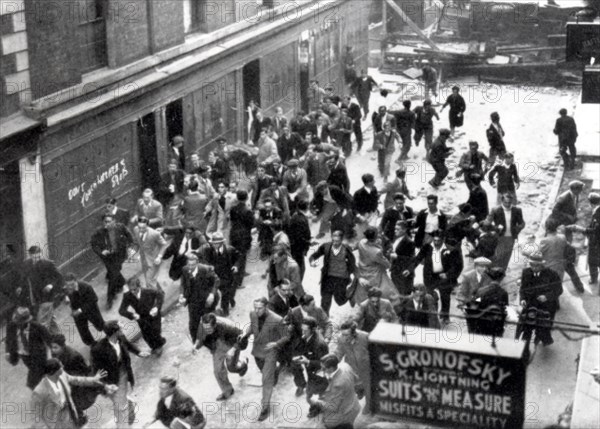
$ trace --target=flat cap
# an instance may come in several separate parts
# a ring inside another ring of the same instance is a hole
[[[296,159],[291,159],[287,162],[287,166],[291,168],[294,167],[298,167],[299,163],[300,162]]]
[[[569,187],[570,189],[577,188],[582,188],[584,187],[584,183],[578,180],[574,180],[570,182],[569,183]]]
[[[439,130],[439,134],[441,135],[450,136],[451,134],[451,130],[444,128],[443,128]]]
[[[491,260],[487,259],[489,258],[481,257],[479,257],[474,260],[474,264],[476,265],[483,266],[488,266],[492,264]]]
[[[588,200],[593,204],[599,204],[600,202],[600,194],[592,192],[588,196]]]

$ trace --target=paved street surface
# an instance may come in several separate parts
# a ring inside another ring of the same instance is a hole
[[[234,374],[230,377],[236,392],[225,404],[214,400],[220,392],[212,372],[212,360],[207,348],[195,355],[191,354],[192,345],[187,335],[188,309],[177,307],[164,317],[163,332],[168,341],[161,357],[132,358],[137,382],[131,396],[139,406],[136,429],[151,419],[158,397],[158,378],[164,374],[178,377],[180,387],[192,395],[201,408],[211,428],[286,427],[319,427],[319,419],[307,419],[308,406],[305,397],[297,398],[291,375],[283,372],[273,395],[276,405],[267,421],[256,423],[261,395],[259,371],[251,358],[249,372],[243,379]],[[572,113],[579,95],[570,91],[540,88],[535,92],[526,88],[503,87],[487,88],[480,86],[464,96],[467,101],[464,134],[451,145],[457,149],[451,161],[456,162],[471,140],[477,140],[484,151],[488,149],[485,133],[491,111],[499,111],[505,132],[508,149],[514,152],[523,183],[518,192],[527,225],[520,238],[521,243],[537,231],[558,168],[557,143],[552,131],[559,107],[565,107]],[[575,383],[576,360],[581,341],[571,341],[556,332],[554,345],[538,351],[527,373],[526,428],[539,428],[556,422],[557,417],[572,400]],[[25,366],[12,367],[3,360],[1,366],[2,428],[29,427],[26,415],[30,392],[25,386]],[[245,279],[245,289],[238,290],[237,304],[230,317],[240,325],[248,324],[252,300],[267,294],[265,282],[261,277],[266,263],[258,260],[255,246],[248,258],[248,271],[252,274]],[[412,149],[407,165],[409,186],[413,195],[421,197],[409,204],[415,209],[422,209],[426,203],[422,197],[434,191],[426,184],[433,176],[431,168],[423,160],[425,150],[422,146]],[[374,153],[365,151],[371,146],[372,132],[369,128],[361,155],[353,154],[347,161],[353,191],[361,187],[360,176],[369,171],[378,177]],[[561,298],[561,308],[556,320],[585,324],[588,319],[582,306],[582,296],[574,293],[570,283],[565,283],[565,292]],[[440,206],[445,212],[456,213],[458,203],[466,201],[468,194],[465,184],[453,179],[434,193],[440,194]],[[101,397],[96,407],[89,410],[89,428],[114,428],[109,401]],[[524,264],[523,258],[516,254],[506,281],[512,303],[516,302],[520,272]],[[88,356],[87,348],[82,345],[66,309],[61,308],[61,317],[69,342]],[[320,267],[307,266],[304,285],[307,292],[319,298]],[[466,334],[466,326],[458,319],[454,319],[440,337],[444,339]],[[348,305],[340,309],[334,302],[331,316],[337,325],[352,314],[352,310]],[[171,301],[177,293],[179,284],[173,284],[166,275],[168,263],[164,263],[161,277]],[[378,95],[371,100],[371,110],[383,103],[390,105],[398,100],[399,94],[391,93],[385,100]],[[376,79],[393,89],[398,79],[390,76],[383,77],[371,70]],[[104,270],[92,280],[99,293],[104,290]],[[125,266],[126,275],[134,274],[139,268],[135,261]],[[496,192],[485,183],[491,207],[495,202]],[[363,427],[374,419],[361,416],[356,427]],[[447,110],[436,125],[438,129],[447,125]],[[137,328],[130,322],[127,326],[128,335]],[[472,267],[472,261],[466,260],[464,273]],[[514,329],[508,328],[505,337],[513,335]],[[251,345],[243,354],[250,356]],[[592,299],[588,290],[583,298]],[[418,104],[419,98],[415,97],[412,105]],[[450,177],[454,177],[456,170],[452,168]],[[140,340],[141,348],[148,347]],[[452,312],[460,314],[454,306]],[[317,224],[313,224],[315,236]]]

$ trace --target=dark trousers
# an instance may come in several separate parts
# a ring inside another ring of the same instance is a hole
[[[350,279],[344,278],[326,276],[322,279],[321,286],[321,307],[328,316],[332,302],[332,298],[334,298],[339,307],[347,303],[346,294],[346,289]]]
[[[103,259],[103,261],[107,270],[107,278],[108,282],[107,299],[109,302],[113,301],[116,294],[122,290],[125,283],[125,280],[121,272],[123,261],[119,258],[110,257]]]
[[[357,94],[357,100],[361,109],[362,109],[364,113],[363,117],[367,116],[369,112],[369,106],[370,94],[366,94],[368,95],[361,95],[360,98]]]
[[[290,369],[293,375],[294,382],[297,387],[306,388],[306,397],[309,398],[314,395],[317,395],[323,393],[327,387],[327,380],[319,376],[312,372],[308,372],[308,381],[305,379],[304,374],[303,366],[295,362],[292,362]],[[316,407],[312,404],[308,411],[316,411]]]
[[[162,337],[162,317],[159,312],[156,317],[146,316],[141,316],[138,322],[142,336],[144,340],[152,350],[158,349],[166,343],[166,339]],[[198,328],[199,321],[196,325],[196,332]]]
[[[584,291],[583,283],[582,283],[580,278],[576,270],[575,264],[572,262],[567,262],[565,265],[565,271],[569,276],[575,289],[582,292]]]
[[[432,274],[432,277],[427,281],[425,285],[427,289],[428,293],[435,297],[434,290],[437,289],[440,295],[441,308],[440,311],[440,317],[447,320],[449,312],[451,296],[452,291],[456,285],[440,278],[439,274]]]
[[[410,129],[406,131],[401,131],[400,134],[402,142],[401,152],[399,158],[399,160],[404,160],[408,158],[408,154],[410,150],[411,146],[411,129]]]
[[[262,397],[261,404],[264,409],[270,406],[270,401],[274,387],[277,383],[279,374],[279,369],[277,363],[277,352],[271,352],[264,358],[255,357],[255,361],[262,374]]]
[[[357,151],[360,151],[362,147],[363,143],[363,136],[362,131],[361,120],[359,119],[354,121],[353,128],[354,133],[356,138],[357,146]]]
[[[435,171],[435,175],[431,182],[430,183],[435,186],[437,186],[441,185],[443,181],[447,176],[449,172],[448,168],[446,167],[445,162],[441,161],[443,162],[435,162],[431,163],[432,166]]]
[[[238,261],[239,265],[239,269],[237,273],[234,277],[234,282],[236,289],[242,285],[244,277],[246,270],[247,254],[250,249],[240,248],[235,248],[239,253],[239,257]]]
[[[296,249],[292,245],[291,251],[291,255],[292,257],[298,265],[299,267],[301,280],[303,279],[306,267],[305,266],[305,253],[303,249]]]
[[[227,280],[222,279],[220,284],[219,289],[221,293],[221,308],[224,314],[228,314],[230,306],[233,307],[235,306],[235,296],[237,288],[235,281],[233,279]]]
[[[101,312],[96,304],[94,307],[86,309],[81,315],[74,317],[74,321],[83,343],[89,346],[95,344],[96,340],[91,333],[89,327],[89,321],[93,324],[97,331],[102,332],[104,329],[104,321]]]
[[[433,141],[433,128],[422,129],[422,128],[415,129],[414,138],[415,144],[417,147],[424,136],[426,150],[428,154],[430,148]]]
[[[599,265],[597,261],[597,254],[593,254],[596,250],[592,248],[588,248],[588,263],[590,279],[591,282],[594,283],[598,281],[599,267]],[[592,255],[592,257],[589,256]]]
[[[408,277],[403,276],[401,272],[398,272],[394,269],[391,273],[391,279],[394,284],[400,295],[409,295],[413,290],[414,282],[414,278],[412,275]]]
[[[565,168],[570,169],[575,167],[575,163],[577,152],[575,142],[559,142],[559,151],[561,156],[562,156]]]
[[[44,377],[44,373],[45,359],[41,359],[39,358],[33,359],[29,356],[20,355],[20,357],[25,366],[28,368],[27,380],[26,383],[27,387],[33,390],[42,379]]]
[[[188,304],[189,324],[189,330],[191,338],[193,343],[195,343],[197,338],[197,333],[199,328],[199,324],[204,313],[205,304],[200,305],[196,304]]]

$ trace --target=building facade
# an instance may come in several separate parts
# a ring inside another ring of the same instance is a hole
[[[30,245],[41,245],[47,256],[62,266],[96,260],[89,257],[89,238],[99,222],[106,197],[116,197],[122,207],[132,208],[144,187],[157,189],[161,175],[165,174],[170,139],[176,135],[184,136],[186,156],[196,152],[204,158],[219,136],[231,142],[244,139],[245,108],[254,99],[268,116],[279,105],[288,117],[308,103],[310,80],[332,85],[337,92],[344,93],[344,54],[351,45],[356,69],[367,68],[369,0],[343,0],[279,2],[267,0],[81,0],[73,1],[1,0],[2,96],[0,155],[0,241],[3,253],[9,244],[21,257]]]

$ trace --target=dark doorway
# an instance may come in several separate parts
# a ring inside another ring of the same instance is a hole
[[[248,137],[248,122],[249,118],[247,113],[247,109],[251,100],[253,100],[256,105],[260,107],[261,105],[260,71],[260,64],[259,60],[255,60],[243,66],[243,92],[244,96],[243,100],[244,104],[244,120],[246,137]]]
[[[0,206],[0,262],[6,255],[7,245],[14,251],[20,259],[24,254],[24,250],[22,246],[24,242],[23,219],[23,215],[21,197],[21,179],[18,161],[14,161],[0,166],[0,199],[3,203]]]
[[[139,152],[141,168],[141,178],[143,188],[152,188],[156,195],[159,189],[160,181],[159,165],[157,153],[156,140],[156,130],[154,113],[150,113],[139,119],[137,127],[139,146]]]
[[[308,64],[300,64],[300,92],[301,110],[305,112],[309,112],[309,73]]]
[[[183,106],[182,101],[183,100],[179,99],[173,102],[172,102],[166,106],[166,111],[165,113],[168,138],[169,142],[173,139],[172,138],[178,135],[183,135]]]

